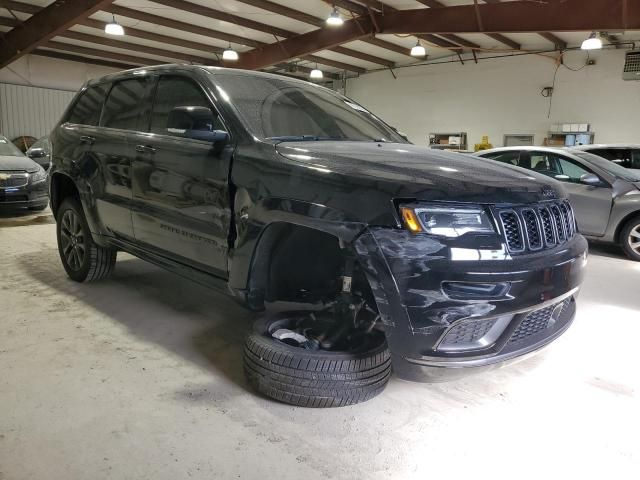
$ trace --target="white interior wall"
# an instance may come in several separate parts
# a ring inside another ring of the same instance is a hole
[[[37,56],[27,55],[0,71],[0,133],[11,139],[20,136],[32,136],[38,138],[49,133],[51,129],[59,119],[76,92],[87,80],[117,71],[116,69]]]
[[[0,69],[0,83],[5,83],[25,85],[71,91],[75,92],[88,80],[119,71],[114,68],[56,59],[34,55],[25,55],[7,67]]]
[[[547,118],[549,100],[540,95],[541,88],[552,85],[556,65],[553,60],[537,55],[532,55],[481,61],[477,64],[468,62],[395,69],[396,80],[389,71],[374,72],[348,81],[346,93],[407,135],[415,144],[427,144],[429,132],[468,132],[469,150],[487,134],[493,146],[502,146],[504,134],[535,134],[535,143],[541,145],[552,123],[591,123],[596,143],[627,142],[640,142],[640,81],[622,81],[624,50],[604,50],[590,54],[597,64],[576,72],[561,67],[557,75],[551,117]],[[565,54],[565,63],[574,69],[585,63],[586,53],[579,51]]]

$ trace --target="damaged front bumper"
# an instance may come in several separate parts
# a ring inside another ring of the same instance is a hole
[[[503,249],[459,248],[446,240],[425,235],[414,235],[405,230],[371,227],[359,236],[355,243],[356,251],[369,279],[385,329],[395,372],[399,377],[415,381],[442,381],[502,365],[538,350],[562,334],[570,325],[575,315],[577,294],[582,281],[587,252],[587,241],[579,235],[557,248],[520,256],[512,256]]]

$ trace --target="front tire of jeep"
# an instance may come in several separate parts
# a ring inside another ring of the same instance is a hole
[[[57,222],[56,229],[59,254],[64,268],[68,276],[73,280],[79,282],[88,282],[100,280],[106,278],[112,273],[116,261],[117,251],[113,249],[101,247],[94,242],[85,216],[82,207],[76,198],[67,198],[62,203],[57,214]]]
[[[308,341],[299,333],[308,332],[311,327],[299,328],[301,319],[311,317],[321,322],[323,313],[287,312],[256,321],[246,341],[244,353],[244,369],[249,383],[261,393],[276,400],[297,406],[323,408],[351,405],[366,401],[381,393],[388,381],[391,374],[390,356],[384,333],[376,330],[362,334],[360,338],[352,338],[350,342],[331,350],[324,350],[318,342]],[[278,332],[284,332],[278,340]]]

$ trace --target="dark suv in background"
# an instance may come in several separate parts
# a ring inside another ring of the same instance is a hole
[[[413,146],[362,106],[328,89],[302,81],[263,73],[196,66],[171,65],[124,72],[91,81],[81,90],[50,137],[53,162],[50,187],[61,261],[70,278],[80,282],[104,278],[113,270],[117,250],[123,250],[196,281],[226,291],[257,312],[273,305],[254,324],[245,345],[244,368],[250,383],[265,394],[282,401],[305,406],[340,406],[369,399],[383,389],[393,368],[400,377],[415,380],[440,380],[500,364],[541,348],[564,332],[573,320],[586,257],[586,242],[577,232],[572,209],[559,182],[490,161]]]

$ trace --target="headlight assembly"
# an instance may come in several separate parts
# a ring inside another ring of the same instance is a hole
[[[40,165],[38,171],[34,172],[29,175],[29,183],[34,184],[34,183],[38,183],[46,180],[47,176],[47,173]]]
[[[425,204],[412,206],[401,206],[400,211],[405,227],[413,233],[422,233],[453,238],[459,237],[467,233],[495,233],[494,224],[482,207],[453,207]]]

